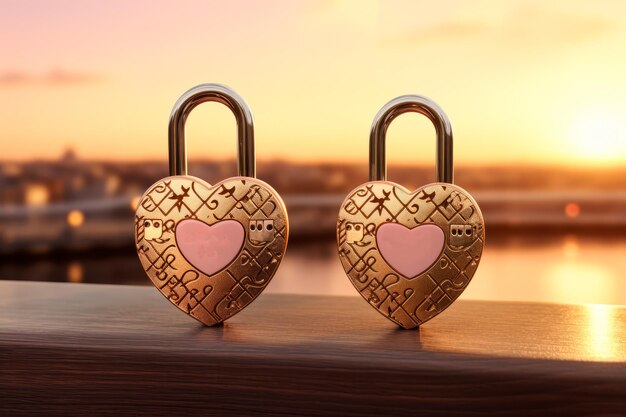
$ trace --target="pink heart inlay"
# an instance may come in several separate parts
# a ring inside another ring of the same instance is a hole
[[[210,225],[196,219],[187,219],[179,222],[176,227],[175,235],[178,248],[187,261],[196,268],[207,275],[213,275],[228,266],[240,252],[244,242],[245,234],[243,226],[235,220],[226,220]]]
[[[431,267],[438,259],[444,248],[445,238],[443,230],[435,224],[424,224],[411,229],[397,223],[385,223],[378,227],[376,235],[377,246],[385,261],[395,270],[408,278],[413,278]]]

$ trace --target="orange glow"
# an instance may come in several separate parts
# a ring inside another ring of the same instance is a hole
[[[136,196],[132,198],[130,203],[130,207],[133,211],[137,210],[137,208],[141,199],[141,196]]]
[[[575,218],[579,216],[580,212],[580,206],[576,203],[569,203],[565,205],[564,212],[567,217],[571,218]]]
[[[83,225],[85,219],[84,216],[83,212],[79,210],[73,210],[68,213],[66,220],[69,226],[73,228],[77,228]]]
[[[579,245],[576,236],[572,235],[573,236],[566,236],[563,243],[563,254],[566,259],[575,260],[579,253]]]
[[[67,278],[69,282],[78,283],[82,282],[84,274],[83,268],[81,264],[77,262],[73,262],[68,265],[67,270]]]
[[[49,202],[49,193],[47,188],[43,185],[30,185],[26,187],[25,196],[25,203],[30,206],[34,206],[37,207],[45,205]]]

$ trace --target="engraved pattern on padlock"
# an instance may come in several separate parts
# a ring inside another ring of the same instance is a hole
[[[169,120],[169,148],[170,176],[158,181],[148,189],[139,202],[135,218],[135,243],[141,264],[152,282],[169,301],[183,311],[208,326],[220,323],[242,310],[260,294],[270,281],[284,256],[288,239],[288,217],[283,201],[276,191],[266,183],[255,178],[254,132],[252,115],[245,101],[230,88],[216,84],[203,84],[190,89],[175,104]],[[238,176],[226,179],[213,185],[187,174],[187,162],[184,127],[188,115],[199,103],[214,101],[225,105],[235,114],[238,130]]]
[[[483,217],[477,204],[467,191],[453,184],[453,138],[450,122],[441,108],[429,99],[414,95],[406,95],[393,99],[378,112],[372,125],[370,137],[370,181],[351,191],[342,204],[337,221],[337,241],[340,260],[350,280],[362,297],[380,313],[393,322],[406,329],[415,328],[434,317],[446,308],[464,291],[477,269],[483,250],[485,235]],[[397,184],[386,180],[386,158],[385,139],[387,128],[396,116],[406,112],[417,112],[429,118],[435,126],[437,137],[437,182],[423,186],[412,192]],[[356,233],[357,224],[361,226],[362,233]]]

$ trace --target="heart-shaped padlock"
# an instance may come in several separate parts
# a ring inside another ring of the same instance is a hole
[[[240,311],[258,296],[271,280],[284,255],[288,238],[288,217],[282,198],[268,184],[255,178],[255,159],[252,115],[244,100],[229,88],[215,84],[204,84],[191,89],[178,100],[171,114],[169,129],[170,176],[153,184],[141,198],[135,215],[135,242],[141,264],[152,282],[166,298],[184,312],[209,326],[220,323]],[[239,175],[212,185],[198,178],[187,175],[184,123],[188,115],[195,106],[205,101],[216,101],[227,105],[235,115],[238,127]]]
[[[342,203],[337,222],[337,240],[341,262],[352,283],[366,301],[387,318],[405,329],[415,328],[443,311],[463,292],[477,269],[484,246],[484,221],[478,205],[466,191],[453,184],[452,129],[447,117],[441,108],[428,99],[420,96],[409,95],[396,98],[385,105],[375,117],[370,134],[370,181],[354,189]],[[401,186],[386,180],[385,134],[389,124],[399,115],[406,112],[418,112],[428,117],[435,125],[437,136],[437,183],[428,184],[412,192]]]

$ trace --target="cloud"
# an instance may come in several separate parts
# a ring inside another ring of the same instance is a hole
[[[104,79],[100,75],[91,73],[70,72],[63,70],[52,70],[43,74],[33,74],[22,71],[7,71],[0,73],[0,86],[33,86],[37,85],[50,86],[67,86],[92,84],[100,82]]]
[[[452,40],[486,33],[489,29],[488,25],[481,21],[475,20],[467,20],[465,21],[457,21],[447,22],[428,26],[415,30],[410,37],[416,41],[429,41]]]
[[[387,39],[388,43],[400,43],[416,45],[439,42],[446,42],[462,40],[475,40],[484,41],[488,39],[509,44],[527,44],[531,42],[539,42],[541,46],[564,46],[594,39],[612,32],[616,26],[615,22],[602,17],[579,14],[572,11],[562,11],[533,6],[512,9],[501,18],[496,20],[484,20],[470,19],[445,21],[399,32]]]
[[[525,7],[518,10],[508,20],[506,33],[510,38],[523,39],[531,38],[542,39],[551,43],[562,44],[577,43],[593,39],[612,32],[616,26],[614,21],[597,16],[582,15],[568,10],[561,11],[536,7]]]

